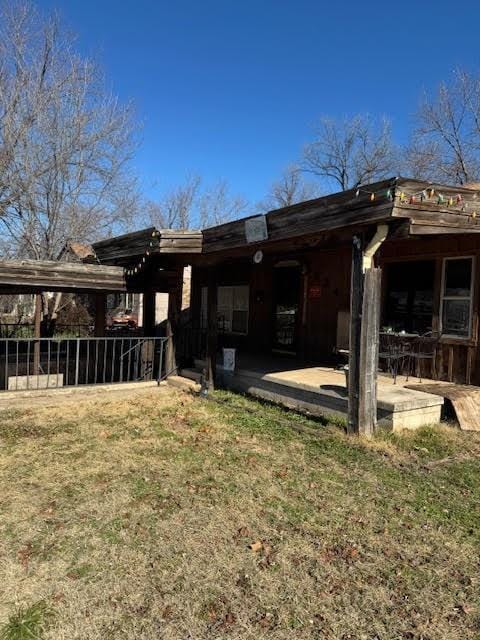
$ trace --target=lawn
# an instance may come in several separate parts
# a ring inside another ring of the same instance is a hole
[[[287,638],[376,640],[415,639],[480,639],[480,436],[445,428],[430,428],[405,436],[381,434],[369,442],[345,436],[342,430],[235,395],[218,392],[208,401],[165,388],[134,393],[116,393],[100,398],[64,401],[56,407],[40,406],[1,414],[0,440],[0,638],[174,640]]]

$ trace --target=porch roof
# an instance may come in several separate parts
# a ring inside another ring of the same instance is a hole
[[[200,254],[202,250],[202,232],[193,230],[158,229],[154,227],[150,227],[135,232],[107,239],[93,244],[97,260],[103,264],[119,264],[128,265],[133,263],[138,258],[147,255]]]
[[[480,220],[477,216],[479,191],[472,188],[444,185],[400,177],[378,182],[268,212],[265,216],[267,238],[254,242],[247,242],[246,223],[262,216],[253,216],[203,230],[203,253],[211,253],[291,239],[325,232],[358,227],[381,222],[386,222],[394,225],[398,236],[467,233],[480,233]]]
[[[200,231],[149,228],[97,242],[93,246],[98,262],[104,264],[131,266],[148,257],[166,257],[166,266],[177,258],[184,262],[202,261],[202,254],[216,254],[255,247],[333,232],[347,231],[352,234],[355,229],[382,222],[392,226],[396,237],[454,234],[480,233],[480,218],[476,214],[480,204],[480,191],[473,188],[452,186],[399,177],[389,179],[271,211],[264,215],[256,215],[226,223]],[[263,226],[264,234],[253,236],[246,229],[257,221]]]

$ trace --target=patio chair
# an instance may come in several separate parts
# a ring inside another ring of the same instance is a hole
[[[398,373],[403,371],[410,358],[411,351],[410,344],[402,339],[396,334],[384,333],[380,334],[379,351],[379,362],[383,361],[387,370],[393,377],[394,385],[396,382]]]
[[[437,347],[440,337],[437,333],[430,331],[420,336],[413,341],[411,352],[409,355],[409,363],[407,377],[407,381],[410,372],[418,377],[420,383],[422,381],[422,363],[431,361],[430,375],[432,375],[435,362],[436,352]]]

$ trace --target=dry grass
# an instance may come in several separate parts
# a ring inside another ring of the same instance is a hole
[[[217,402],[195,399],[167,388],[104,399],[69,400],[56,408],[42,407],[2,414],[0,433],[0,627],[12,639],[19,613],[44,602],[55,614],[38,637],[52,640],[133,639],[197,640],[221,638],[378,639],[478,639],[480,635],[480,514],[478,509],[480,482],[480,437],[447,429],[429,429],[403,436],[381,435],[371,443],[348,439],[342,432],[234,395],[216,393]],[[286,421],[318,430],[319,437],[298,433],[287,427]]]

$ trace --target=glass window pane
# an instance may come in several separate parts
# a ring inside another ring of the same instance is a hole
[[[218,328],[219,332],[228,333],[232,331],[231,310],[220,311],[220,309],[217,314]]]
[[[470,300],[450,300],[452,299],[443,301],[443,316],[442,331],[444,334],[465,337],[469,336]]]
[[[463,258],[461,259],[451,259],[445,261],[445,272],[444,295],[448,297],[452,296],[457,297],[469,297],[471,290],[472,264],[472,260],[469,258]]]
[[[235,310],[248,311],[249,293],[249,286],[238,286],[234,288],[234,294],[233,307]]]
[[[231,310],[233,306],[233,287],[221,286],[223,287],[218,287],[218,294],[217,292],[218,298],[217,304],[219,310]]]

